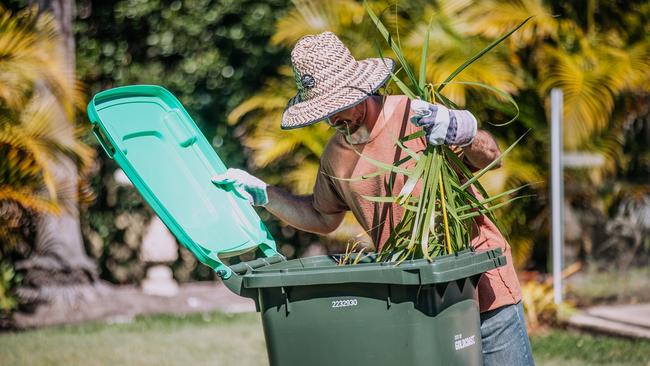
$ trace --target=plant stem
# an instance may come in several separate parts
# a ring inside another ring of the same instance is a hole
[[[443,186],[442,173],[439,176],[439,185],[441,196],[441,203],[443,216],[443,220],[445,229],[445,239],[447,246],[447,250],[448,254],[452,254],[451,247],[451,239],[450,235],[447,215],[446,208],[444,185]]]

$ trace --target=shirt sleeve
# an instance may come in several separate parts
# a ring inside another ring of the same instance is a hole
[[[349,210],[348,206],[342,198],[337,189],[337,185],[326,168],[326,164],[324,164],[324,159],[321,159],[321,163],[319,169],[314,188],[314,208],[321,213],[326,214],[336,214],[345,212]]]

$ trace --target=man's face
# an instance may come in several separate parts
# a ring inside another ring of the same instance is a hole
[[[328,124],[344,135],[353,134],[361,127],[364,122],[366,111],[365,101],[354,106],[339,112],[332,116],[327,121]]]

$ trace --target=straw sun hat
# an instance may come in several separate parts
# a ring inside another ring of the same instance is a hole
[[[388,58],[373,58],[360,61],[355,60],[346,46],[331,31],[316,35],[303,37],[296,44],[291,54],[291,61],[298,89],[298,94],[289,101],[282,117],[281,129],[292,129],[302,127],[316,123],[357,104],[373,93],[387,81],[394,66],[394,61]]]

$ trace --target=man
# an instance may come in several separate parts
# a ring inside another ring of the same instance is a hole
[[[285,129],[299,128],[324,120],[338,131],[329,141],[321,158],[319,174],[312,195],[296,196],[276,187],[271,186],[241,170],[230,169],[224,174],[213,179],[216,184],[233,184],[236,190],[256,205],[260,205],[287,223],[301,230],[322,234],[330,233],[340,225],[346,211],[351,210],[372,239],[377,248],[381,248],[391,229],[389,222],[398,222],[402,215],[401,206],[366,201],[362,196],[384,196],[398,194],[405,182],[405,177],[396,176],[390,192],[384,176],[377,176],[361,181],[352,181],[338,178],[351,178],[375,172],[378,168],[365,157],[391,164],[405,157],[405,152],[394,144],[396,140],[424,128],[427,136],[404,143],[412,150],[423,151],[428,144],[455,146],[462,150],[460,154],[468,166],[475,169],[485,167],[501,154],[497,145],[489,133],[477,129],[476,118],[468,111],[454,110],[420,101],[411,101],[405,96],[381,96],[374,93],[389,79],[394,63],[391,59],[370,59],[357,61],[334,34],[327,32],[319,35],[304,37],[295,45],[291,57],[299,93],[290,100],[283,115],[281,127]],[[493,223],[482,216],[476,219],[472,244],[477,250],[500,247],[509,261],[506,266],[489,271],[481,279],[478,286],[484,359],[486,365],[534,365],[524,321],[520,287],[513,267],[510,247]]]

